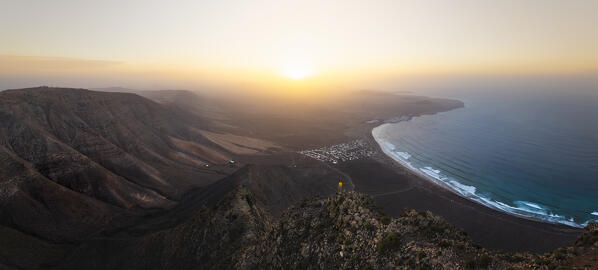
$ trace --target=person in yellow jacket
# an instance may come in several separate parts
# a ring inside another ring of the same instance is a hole
[[[342,187],[343,185],[342,181],[339,180],[338,185],[338,190],[341,191],[342,191]]]

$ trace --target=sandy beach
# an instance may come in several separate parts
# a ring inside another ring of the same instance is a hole
[[[477,243],[483,247],[508,251],[528,251],[538,253],[547,252],[556,248],[570,245],[577,237],[582,230],[568,226],[537,221],[508,214],[482,205],[465,198],[448,189],[432,182],[423,176],[412,171],[384,154],[372,135],[368,133],[365,137],[380,153],[373,158],[352,161],[338,165],[339,169],[349,175],[357,191],[369,194],[382,208],[385,213],[391,216],[399,216],[407,207],[422,211],[428,210],[443,217],[456,226],[462,228]]]

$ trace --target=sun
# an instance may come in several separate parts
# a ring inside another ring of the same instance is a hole
[[[279,71],[281,75],[287,78],[295,80],[299,80],[312,76],[314,73],[314,69],[308,65],[304,63],[293,63],[291,64],[287,64],[282,68]]]

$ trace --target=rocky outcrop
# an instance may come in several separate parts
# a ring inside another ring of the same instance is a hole
[[[540,256],[526,253],[509,253],[487,250],[472,243],[463,231],[450,225],[443,219],[429,212],[418,212],[414,210],[406,210],[400,218],[392,219],[381,214],[368,196],[351,192],[337,194],[327,199],[319,199],[307,200],[298,206],[290,208],[266,235],[257,248],[258,268],[293,269],[552,269],[575,266],[585,269],[595,269],[598,265],[598,226],[593,223],[589,224],[575,246],[557,250],[552,253]]]
[[[447,223],[444,219],[429,212],[407,210],[398,218],[389,218],[381,213],[369,196],[352,192],[338,193],[327,198],[315,198],[303,201],[289,208],[278,218],[273,217],[263,210],[264,206],[246,185],[241,184],[211,207],[204,207],[192,218],[176,227],[142,237],[120,249],[115,243],[103,245],[113,247],[113,252],[106,255],[99,265],[90,265],[88,260],[81,260],[89,254],[74,254],[73,258],[78,258],[78,263],[60,267],[72,269],[302,269],[570,269],[575,266],[581,269],[596,269],[598,256],[598,226],[591,222],[574,246],[543,255],[524,253],[511,253],[488,250],[473,243],[463,231]]]

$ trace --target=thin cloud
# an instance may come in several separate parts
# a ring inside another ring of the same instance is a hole
[[[0,72],[36,71],[55,71],[78,70],[92,70],[110,68],[125,64],[121,61],[95,60],[74,58],[58,57],[30,56],[0,55]]]

